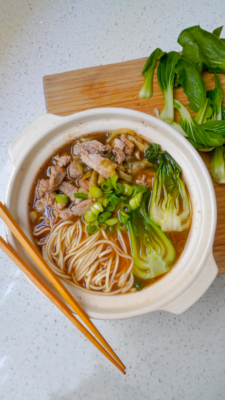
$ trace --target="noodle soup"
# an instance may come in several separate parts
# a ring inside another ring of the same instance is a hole
[[[31,203],[30,217],[32,234],[45,260],[59,277],[78,288],[103,295],[121,294],[141,290],[146,286],[152,284],[170,271],[180,256],[186,244],[191,224],[191,201],[179,166],[167,152],[161,150],[158,144],[148,143],[130,129],[125,128],[106,133],[95,133],[79,139],[62,149],[44,164],[38,175],[31,193]]]

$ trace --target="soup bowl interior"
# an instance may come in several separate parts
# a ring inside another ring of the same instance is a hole
[[[139,135],[147,140],[160,144],[162,149],[168,151],[181,167],[184,179],[187,185],[192,204],[192,225],[186,246],[181,256],[169,273],[152,285],[139,292],[115,295],[98,294],[75,288],[64,282],[66,287],[91,317],[101,319],[121,319],[143,314],[155,310],[164,310],[179,313],[187,309],[201,296],[211,283],[217,274],[217,268],[212,255],[212,248],[216,224],[216,206],[214,189],[208,172],[201,158],[189,142],[167,124],[151,116],[132,110],[113,108],[104,108],[85,111],[66,117],[60,117],[49,114],[45,114],[30,125],[18,136],[9,148],[9,153],[13,166],[12,173],[8,185],[5,200],[7,207],[31,241],[34,242],[29,223],[29,196],[34,181],[41,166],[62,147],[74,141],[79,137],[95,132],[104,132],[124,127],[132,129]],[[44,275],[6,228],[8,241],[49,287],[60,297]]]

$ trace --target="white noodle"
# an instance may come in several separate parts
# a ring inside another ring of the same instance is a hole
[[[134,280],[132,270],[134,261],[132,257],[128,255],[126,245],[122,233],[118,230],[118,245],[113,241],[109,239],[105,231],[101,231],[89,236],[83,227],[80,220],[76,222],[70,221],[66,221],[59,223],[43,241],[43,256],[46,261],[54,271],[60,278],[64,279],[73,286],[85,291],[90,292],[96,291],[102,295],[109,295],[134,291]],[[125,259],[127,263],[127,267],[123,267],[121,271],[118,269],[121,259]],[[44,228],[49,230],[51,228],[45,226]]]

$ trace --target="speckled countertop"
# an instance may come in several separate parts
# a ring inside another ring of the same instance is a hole
[[[221,400],[225,398],[225,290],[225,276],[218,277],[204,296],[190,309],[182,315],[177,316],[163,312],[157,312],[125,321],[96,321],[97,326],[127,366],[127,376],[123,376],[68,322],[64,316],[29,284],[22,273],[0,252],[0,400],[104,400],[137,400]],[[43,92],[42,77],[48,74],[147,56],[157,46],[167,50],[178,49],[176,38],[183,28],[199,23],[204,28],[211,30],[223,24],[222,12],[225,1],[184,0],[119,0],[85,0],[79,1],[31,0],[24,2],[17,0],[0,0],[1,17],[0,32],[0,125],[0,201],[4,200],[4,194],[11,167],[6,151],[10,143],[25,126],[46,111]],[[0,221],[0,234],[4,236],[4,227]]]

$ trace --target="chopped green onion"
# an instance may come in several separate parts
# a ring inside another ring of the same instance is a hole
[[[127,223],[118,222],[116,226],[116,228],[123,231],[127,230]]]
[[[131,205],[124,203],[126,204],[122,204],[120,208],[120,212],[130,213],[132,210],[130,206]]]
[[[117,224],[119,220],[117,219],[119,218],[112,218],[105,221],[105,222],[107,226],[111,226]]]
[[[120,211],[119,218],[122,223],[127,223],[130,217],[130,216],[122,211]]]
[[[99,214],[98,220],[100,223],[104,223],[105,221],[111,217],[112,213],[108,211],[105,211],[105,212],[100,215]]]
[[[95,198],[97,199],[101,197],[102,195],[102,190],[99,188],[95,186],[92,186],[90,190],[90,195]]]
[[[114,234],[116,230],[116,225],[112,225],[114,226],[110,226],[108,230],[110,234]]]
[[[109,203],[107,207],[107,210],[111,212],[115,211],[116,207],[114,204],[110,203]]]
[[[55,194],[55,199],[57,203],[62,204],[67,204],[69,200],[68,196],[63,193],[59,193],[61,194]]]
[[[100,202],[95,202],[94,205],[93,204],[90,208],[94,214],[98,216],[100,212],[103,212],[104,210]]]
[[[103,192],[108,193],[110,193],[111,192],[113,187],[112,188],[112,183],[111,178],[108,178],[106,181],[101,183],[100,186]]]
[[[74,197],[78,199],[82,199],[83,200],[88,199],[88,195],[86,193],[80,192],[78,193],[74,193]]]
[[[99,229],[101,230],[105,230],[107,227],[108,226],[104,223],[98,223]]]
[[[109,201],[106,197],[103,201],[103,203],[102,203],[104,207],[107,207],[109,203]]]
[[[129,200],[129,204],[132,210],[134,210],[140,207],[141,205],[142,198],[143,196],[143,192],[137,194]]]
[[[87,232],[90,234],[94,234],[99,231],[99,227],[97,223],[94,222],[94,223],[89,224],[87,227]]]
[[[84,213],[84,219],[86,223],[95,222],[97,219],[97,215],[94,214],[90,208],[88,211]]]
[[[116,174],[114,175],[113,175],[111,179],[112,186],[116,191],[117,189],[117,185],[118,175]]]
[[[127,218],[122,215],[120,215],[119,219],[120,217],[120,222],[124,224],[126,224],[127,223],[129,218]]]
[[[133,192],[133,187],[130,185],[126,183],[123,183],[124,189],[124,193],[122,193],[128,196],[131,196]]]
[[[120,214],[128,219],[131,217],[123,211],[120,210]]]
[[[118,183],[117,182],[118,178],[119,178],[117,174],[116,174],[114,175],[113,175],[111,179],[112,185],[117,194],[123,194],[124,192],[124,184]]]

